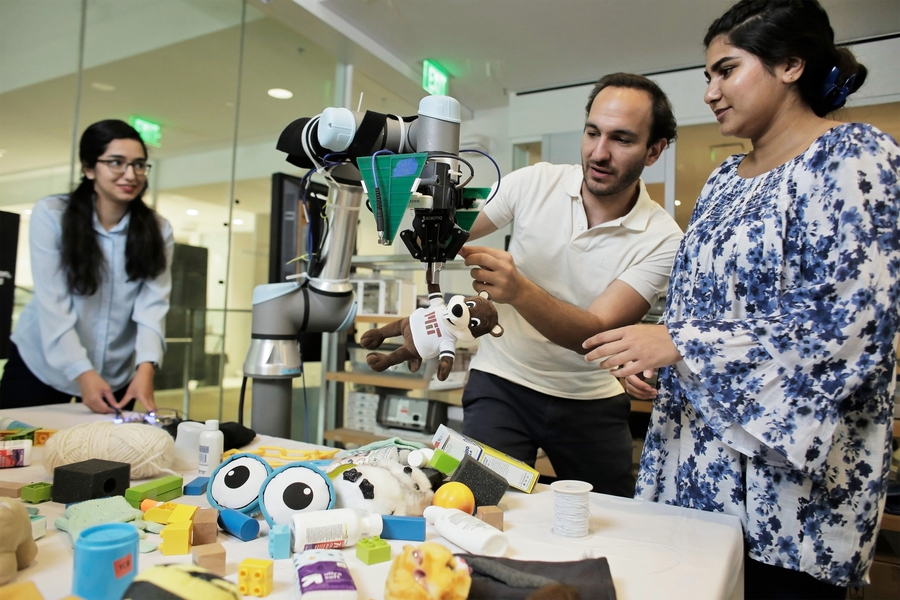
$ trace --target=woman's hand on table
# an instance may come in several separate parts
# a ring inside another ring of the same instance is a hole
[[[129,385],[125,395],[119,405],[120,407],[135,399],[149,412],[155,411],[156,407],[154,399],[154,393],[153,380],[155,373],[155,369],[152,363],[145,362],[138,365],[136,374]]]
[[[116,412],[113,407],[117,407],[117,403],[112,390],[108,383],[93,370],[89,370],[75,378],[79,385],[83,404],[90,408],[94,412],[106,414]]]

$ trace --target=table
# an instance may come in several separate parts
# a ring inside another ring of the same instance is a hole
[[[592,493],[590,497],[590,536],[576,541],[552,533],[553,493],[548,486],[538,484],[532,495],[510,490],[500,503],[510,544],[505,557],[524,560],[563,561],[602,556],[607,558],[619,600],[658,598],[739,599],[743,597],[743,540],[739,518],[729,516]],[[14,582],[34,581],[46,600],[59,600],[71,592],[73,554],[68,534],[54,529],[53,521],[63,513],[64,505],[48,502],[37,505],[48,520],[48,533],[38,541],[39,552],[33,565],[19,572]],[[0,410],[0,415],[45,428],[58,429],[111,417],[95,414],[79,403],[35,408]],[[343,551],[362,599],[381,600],[390,562],[367,566],[356,558],[354,547]],[[268,540],[264,535],[245,543],[220,531],[218,540],[227,552],[226,578],[236,584],[238,565],[244,558],[268,558]],[[42,465],[43,448],[35,448],[30,467],[0,470],[0,480],[21,482],[53,481]],[[281,600],[294,599],[294,577],[290,560],[276,560],[274,570],[274,588],[268,599]],[[191,563],[191,555],[165,556],[158,551],[139,555],[140,570],[158,564]],[[259,435],[247,449],[263,445],[313,449],[319,446]],[[442,538],[430,524],[427,529],[427,540],[443,543],[456,553],[462,550]],[[173,501],[207,507],[206,497],[184,496]],[[394,558],[407,542],[395,540],[391,542]],[[195,477],[197,472],[184,472],[185,483]],[[149,533],[147,538],[158,542],[158,536]]]

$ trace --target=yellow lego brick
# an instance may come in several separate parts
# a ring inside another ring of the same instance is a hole
[[[34,432],[34,446],[43,446],[46,442],[57,430],[40,429]]]
[[[29,600],[45,600],[34,583],[30,581],[26,582],[14,583],[0,587],[0,598],[4,599]]]
[[[194,514],[198,507],[184,504],[176,504],[174,509],[171,514],[168,521],[169,524],[180,522],[187,522],[192,521]]]
[[[262,597],[266,596],[272,591],[273,583],[274,561],[267,559],[246,558],[239,564],[238,579],[238,588],[241,594]]]
[[[192,523],[189,521],[169,524],[165,527],[160,534],[162,541],[160,548],[163,555],[174,555],[189,554],[191,551],[191,545]]]
[[[161,507],[155,507],[149,509],[144,513],[143,520],[157,523],[165,525],[169,523],[169,519],[174,511],[170,509],[166,509]]]

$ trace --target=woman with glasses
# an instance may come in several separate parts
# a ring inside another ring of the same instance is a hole
[[[705,98],[725,134],[751,140],[751,152],[730,157],[712,174],[701,193],[673,266],[663,325],[634,326],[600,334],[587,340],[588,358],[628,379],[631,393],[655,399],[635,494],[648,500],[739,516],[744,526],[746,554],[744,582],[746,598],[845,598],[846,587],[866,584],[879,523],[884,508],[889,476],[896,349],[900,320],[900,150],[893,138],[867,124],[838,122],[830,116],[866,79],[867,72],[847,48],[837,48],[826,11],[814,0],[742,0],[711,25],[705,38],[707,90]],[[661,366],[659,394],[635,376]]]
[[[136,130],[121,120],[105,120],[90,125],[81,137],[79,151],[83,176],[74,192],[43,198],[34,205],[30,223],[30,247],[35,294],[20,315],[11,339],[10,356],[0,382],[0,407],[9,408],[69,402],[75,396],[96,413],[109,413],[132,409],[136,399],[148,411],[155,410],[153,378],[165,352],[164,327],[171,288],[170,268],[174,242],[171,225],[142,201],[147,186],[147,148]]]

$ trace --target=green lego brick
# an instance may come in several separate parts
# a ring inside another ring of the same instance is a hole
[[[390,544],[378,536],[374,536],[370,538],[361,538],[356,545],[356,557],[364,563],[368,565],[390,561],[391,559],[391,548]]]
[[[140,508],[140,503],[146,499],[154,499],[160,501],[165,501],[182,496],[183,478],[179,476],[166,476],[140,485],[129,488],[125,491],[125,498],[133,508]]]
[[[452,474],[459,465],[460,461],[440,449],[435,449],[433,457],[429,462],[429,466],[446,475]]]
[[[23,486],[20,490],[20,497],[23,501],[35,504],[51,500],[52,490],[52,484],[44,482],[37,482]]]

